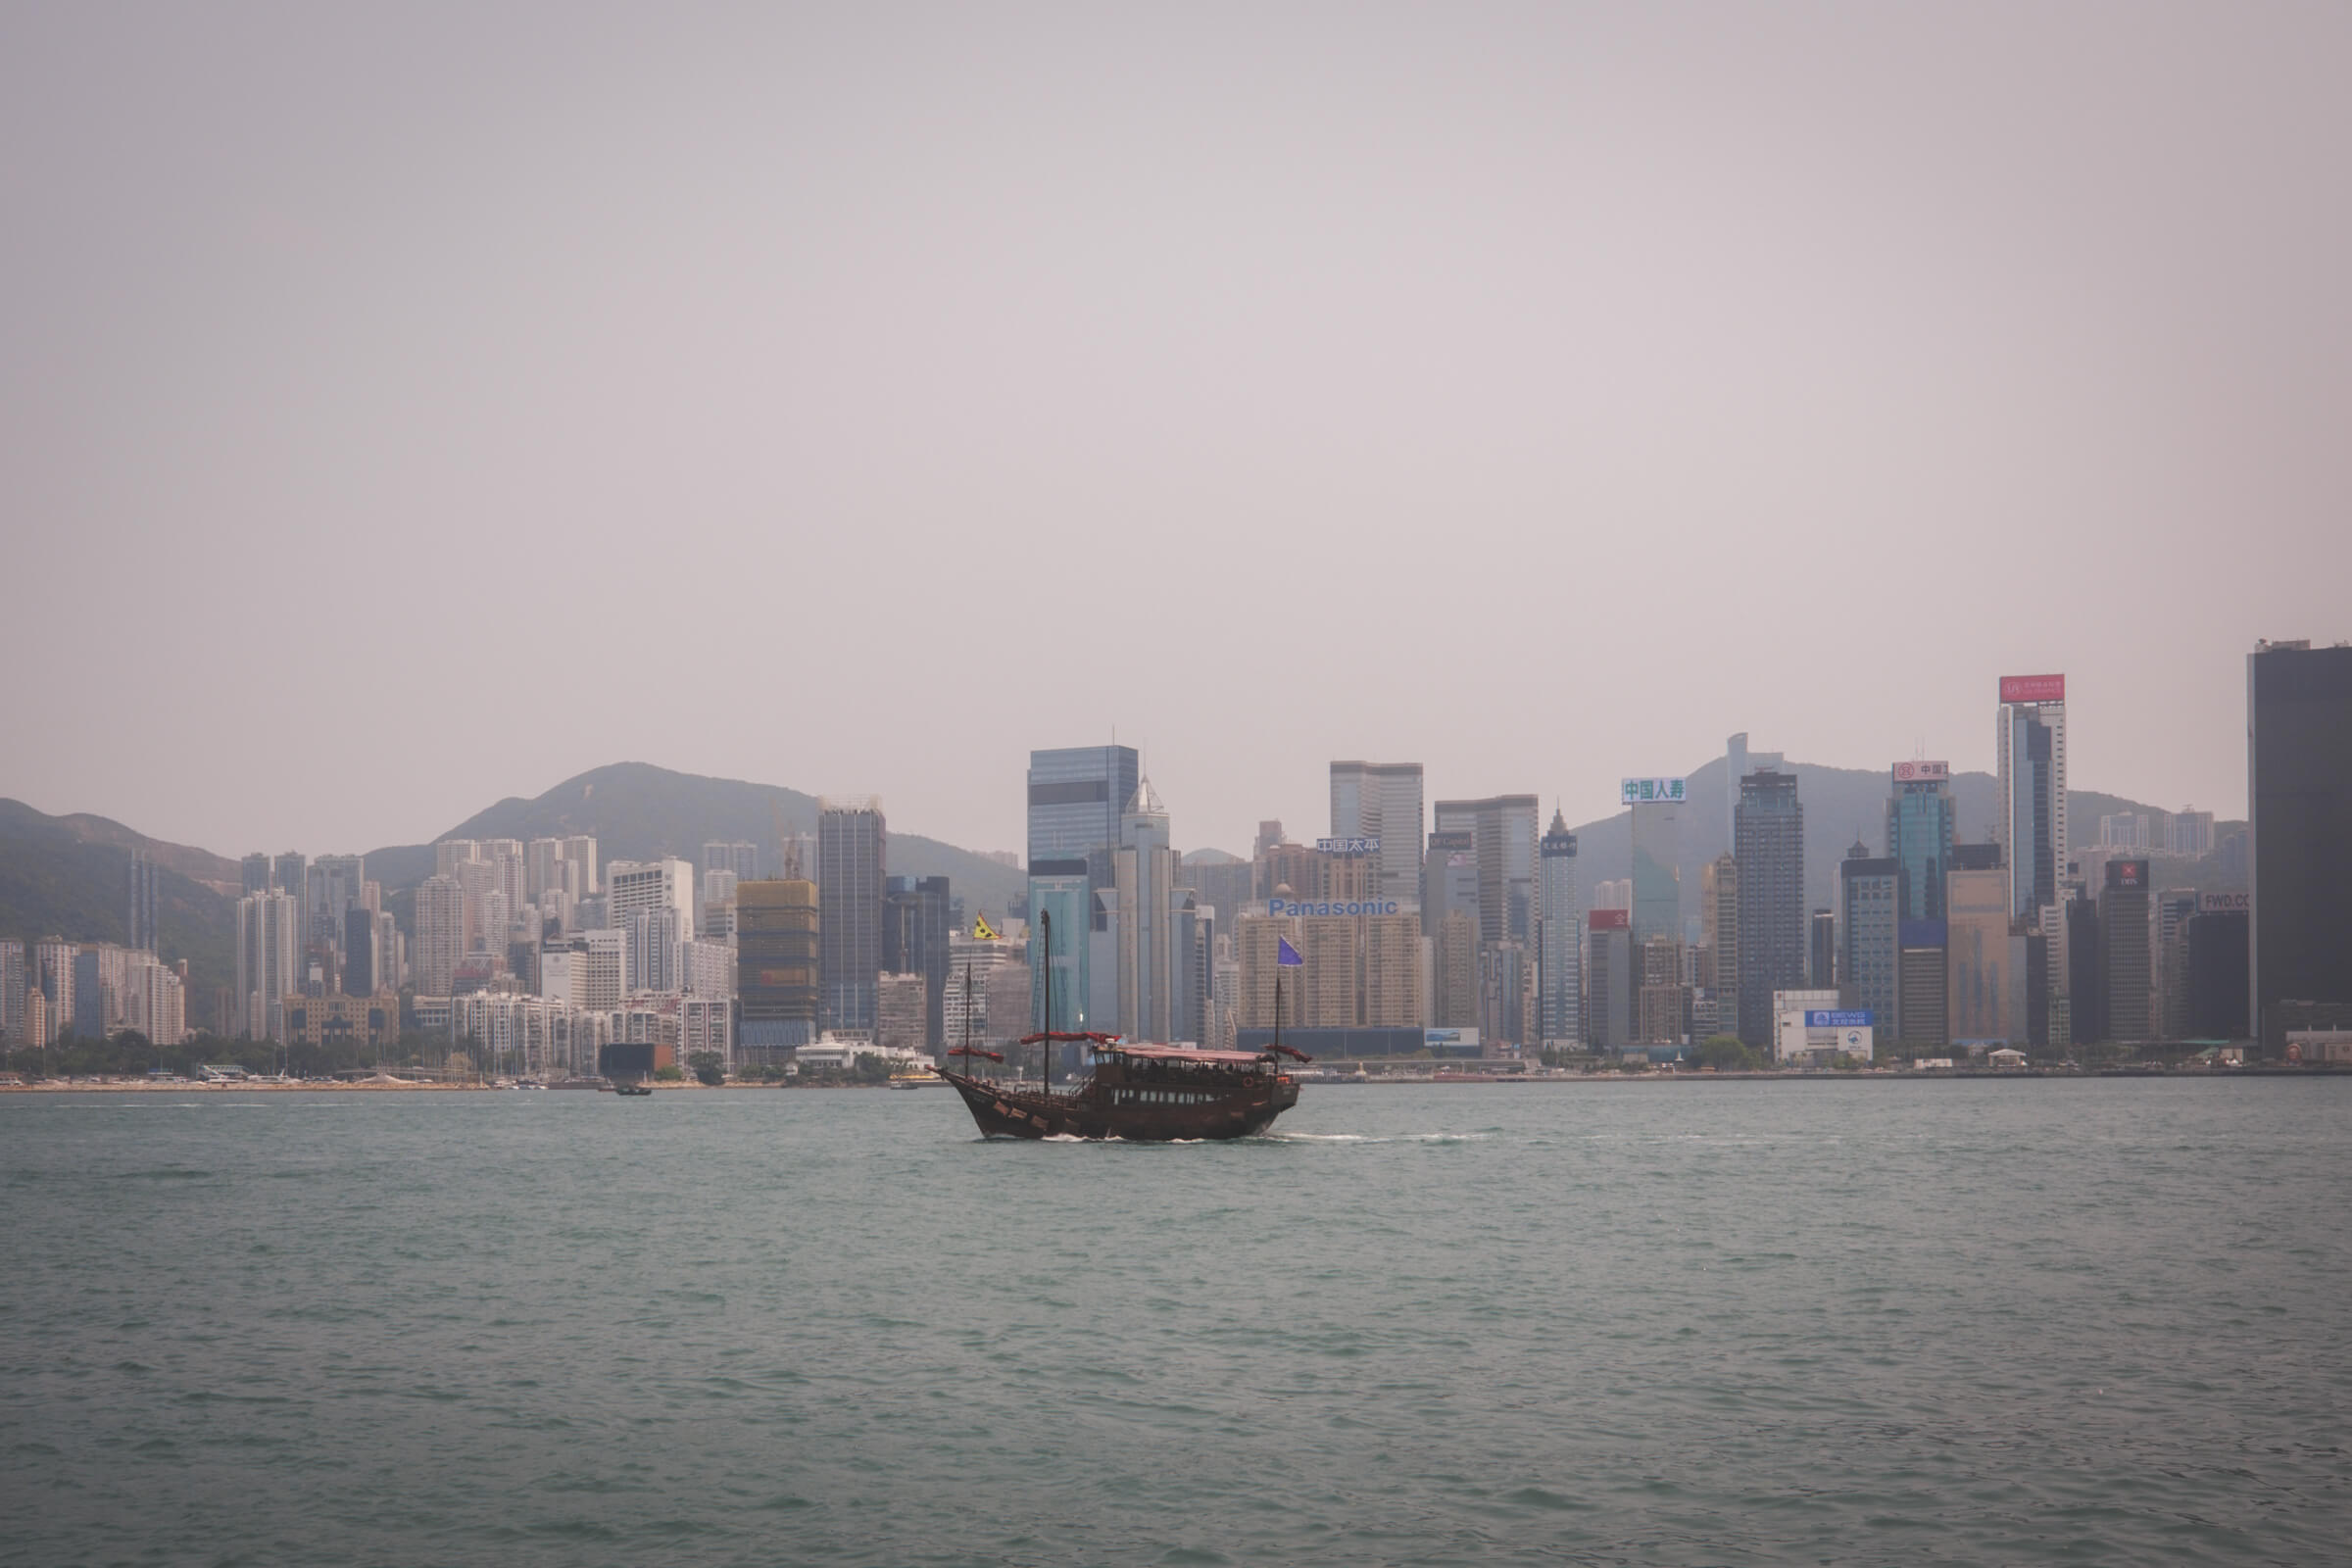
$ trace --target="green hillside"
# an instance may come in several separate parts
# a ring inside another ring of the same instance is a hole
[[[598,838],[600,859],[643,859],[674,855],[700,866],[703,843],[716,840],[758,842],[770,874],[781,864],[778,832],[813,833],[817,827],[817,798],[777,786],[681,773],[638,761],[597,767],[530,799],[508,798],[448,830],[441,838],[532,838],[587,834]],[[1001,913],[1026,884],[1021,870],[934,840],[893,829],[887,845],[888,871],[894,875],[947,875],[968,910]],[[428,844],[381,848],[367,855],[368,873],[392,892],[409,890],[432,872],[433,853]]]
[[[158,862],[159,957],[168,962],[188,959],[190,988],[187,1003],[191,1023],[210,1023],[214,989],[234,984],[234,907],[229,897],[174,868],[175,864],[207,869],[201,852],[150,840],[110,819],[81,815],[51,817],[19,801],[0,798],[0,937],[30,941],[55,936],[76,941],[125,942],[128,918],[127,872],[132,848],[148,849]]]

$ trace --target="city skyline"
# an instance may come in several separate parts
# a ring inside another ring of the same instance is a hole
[[[79,8],[23,8],[0,20],[0,120],[15,146],[0,391],[14,579],[47,584],[0,627],[0,652],[33,691],[104,690],[103,723],[63,708],[51,744],[15,748],[0,792],[211,847],[420,843],[489,800],[631,755],[689,772],[886,795],[898,818],[954,843],[1006,849],[1028,741],[1135,743],[1195,842],[1239,850],[1257,815],[1316,821],[1330,758],[1423,758],[1431,800],[1529,790],[1587,818],[1621,775],[1688,765],[1742,727],[1800,759],[1860,768],[1918,754],[1988,770],[1981,687],[1996,671],[2066,669],[2080,712],[2068,765],[2081,785],[2244,815],[2242,653],[2258,639],[2341,636],[2327,596],[2351,564],[2352,462],[2332,433],[2352,363],[2334,273],[2348,217],[2324,201],[2352,113],[2338,87],[2352,17],[2148,9],[2129,30],[2088,14],[1752,14],[1692,28],[1666,12],[1256,16],[937,17],[914,38],[875,17],[805,13],[559,28],[525,8],[479,19],[459,50],[426,16],[161,17],[129,29]],[[1081,565],[1093,580],[1151,579],[1185,658],[1069,658],[1014,609]],[[346,711],[356,693],[378,728],[431,737],[431,764],[380,763],[345,743],[252,756],[247,719]],[[596,661],[625,584],[716,582],[663,601],[678,659]],[[496,668],[574,679],[587,722],[519,723],[505,705],[461,700]],[[1412,567],[1429,561],[1480,633],[1454,642],[1402,631]],[[856,669],[768,704],[780,632],[794,647],[861,650]],[[1253,590],[1262,573],[1363,611],[1345,636]],[[1903,657],[1841,658],[1857,611],[1912,639]],[[990,704],[952,701],[941,663],[1005,672]],[[658,715],[661,754],[610,723],[602,713]],[[1728,613],[1822,635],[1740,639]],[[874,637],[884,615],[931,635]]]

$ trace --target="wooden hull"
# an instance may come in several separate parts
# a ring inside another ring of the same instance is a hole
[[[1052,1095],[1036,1090],[1011,1091],[973,1077],[943,1070],[941,1075],[958,1091],[984,1137],[1041,1139],[1052,1137],[1133,1141],[1226,1140],[1256,1134],[1298,1102],[1298,1087],[1286,1077],[1269,1077],[1263,1084],[1175,1103],[1128,1102],[1115,1088],[1098,1083]]]

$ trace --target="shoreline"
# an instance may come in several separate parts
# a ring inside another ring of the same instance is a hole
[[[1806,1070],[1713,1073],[1578,1073],[1529,1077],[1514,1075],[1441,1078],[1384,1075],[1339,1081],[1305,1081],[1301,1089],[1548,1087],[1651,1083],[1995,1081],[2077,1080],[2118,1078],[2226,1081],[2238,1078],[2327,1078],[2352,1075],[2352,1068],[2321,1064],[2281,1065],[2191,1070],[2119,1067],[2073,1070],[2045,1069]],[[512,1086],[368,1081],[346,1083],[234,1083],[58,1080],[0,1085],[0,1096],[71,1093],[122,1094],[435,1094],[522,1093]],[[888,1091],[888,1084],[728,1084],[713,1086],[688,1083],[654,1085],[658,1094]],[[602,1095],[612,1091],[542,1089],[532,1094]]]

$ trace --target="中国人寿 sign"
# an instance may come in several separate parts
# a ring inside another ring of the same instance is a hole
[[[1682,777],[1657,777],[1636,778],[1629,777],[1621,780],[1621,805],[1630,806],[1642,804],[1680,803],[1686,799],[1686,779]]]

